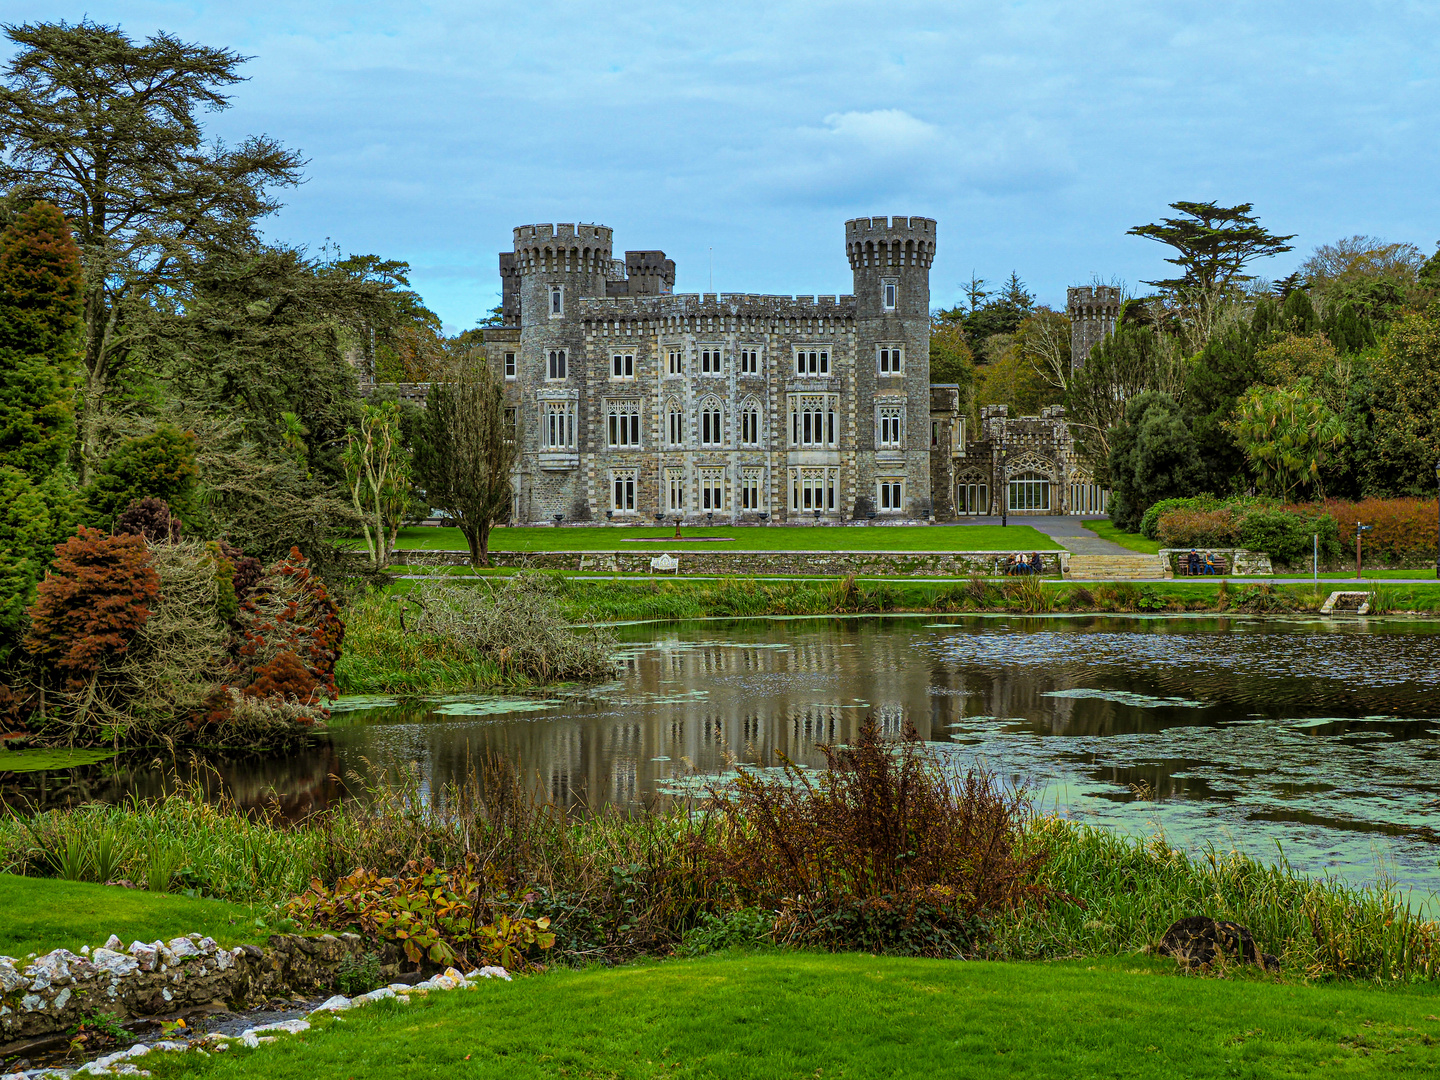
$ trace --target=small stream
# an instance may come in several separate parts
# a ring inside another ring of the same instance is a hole
[[[908,722],[959,768],[979,761],[1011,782],[1026,783],[1043,808],[1142,835],[1162,828],[1173,844],[1237,848],[1271,862],[1281,852],[1297,869],[1367,882],[1383,872],[1426,895],[1440,888],[1440,622],[1408,620],[977,616],[946,618],[765,619],[620,626],[622,675],[612,683],[547,698],[511,699],[472,695],[404,705],[385,699],[346,699],[322,742],[293,756],[212,763],[234,795],[250,805],[273,801],[294,818],[347,794],[341,778],[369,763],[394,770],[415,761],[430,788],[464,774],[491,752],[520,761],[554,799],[567,805],[646,804],[691,794],[740,763],[774,765],[777,750],[810,767],[824,765],[818,745],[848,741],[867,712],[897,736]],[[116,763],[23,777],[6,788],[41,805],[162,793],[170,764],[135,755]]]

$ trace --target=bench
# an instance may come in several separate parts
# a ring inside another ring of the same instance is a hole
[[[1173,556],[1175,563],[1175,576],[1223,576],[1230,572],[1230,558],[1222,554],[1211,554],[1212,567],[1205,567],[1205,552],[1198,552],[1200,564],[1197,574],[1191,575],[1189,564],[1189,552],[1182,552]]]
[[[678,576],[679,558],[668,554],[664,554],[650,559],[650,564],[652,571],[673,572]]]
[[[996,557],[994,574],[1001,576],[1005,575],[1024,576],[1034,574],[1042,577],[1045,573],[1043,554],[1041,560],[1041,568],[1037,570],[1026,561],[1017,565],[1011,565],[1008,560],[1016,553],[1009,553]],[[1024,558],[1028,560],[1028,556],[1023,553],[1019,553]]]

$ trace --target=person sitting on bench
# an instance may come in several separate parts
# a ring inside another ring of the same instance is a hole
[[[1029,573],[1035,575],[1039,575],[1043,572],[1041,556],[1038,552],[1032,552],[1029,562]]]
[[[1192,549],[1187,556],[1185,573],[1189,576],[1198,576],[1201,571],[1201,559],[1197,551]]]
[[[1219,573],[1218,567],[1216,565],[1211,554],[1207,552],[1204,561],[1204,573],[1207,575],[1213,575]]]

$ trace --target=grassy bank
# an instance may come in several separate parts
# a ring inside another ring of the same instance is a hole
[[[686,524],[682,529],[683,536],[723,538],[713,547],[740,550],[771,551],[1063,551],[1053,539],[1031,527],[1017,525],[1008,527],[971,525],[819,527],[803,526],[758,526],[738,527]],[[661,549],[664,545],[634,541],[673,538],[674,526],[654,527],[603,526],[549,528],[551,527],[497,527],[490,535],[490,548],[495,551],[641,551]],[[468,550],[461,532],[455,528],[415,527],[402,529],[396,545],[398,549]]]
[[[1148,539],[1141,534],[1122,531],[1108,519],[1087,519],[1081,522],[1083,528],[1095,533],[1098,537],[1116,544],[1128,550],[1143,554],[1157,554],[1161,547],[1160,543]]]
[[[386,1005],[353,1012],[302,1037],[205,1059],[153,1056],[144,1063],[158,1076],[265,1077],[269,1080],[309,1080],[317,1076],[493,1077],[514,1080],[555,1076],[764,1080],[780,1077],[1155,1077],[1429,1076],[1440,1066],[1440,1024],[1435,993],[1174,977],[1172,966],[1136,956],[1095,964],[1016,965],[790,953],[783,955],[731,955],[605,970],[566,971],[429,999],[407,1007]]]
[[[0,954],[19,958],[61,947],[77,951],[82,945],[99,946],[113,933],[128,946],[134,940],[151,941],[200,932],[227,946],[262,940],[280,924],[280,918],[271,905],[230,902],[71,881],[0,874]]]

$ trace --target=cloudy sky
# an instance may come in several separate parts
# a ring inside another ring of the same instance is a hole
[[[210,119],[211,130],[228,140],[263,131],[304,152],[309,180],[266,226],[271,238],[316,249],[329,238],[345,250],[408,260],[414,285],[453,331],[469,326],[498,300],[497,255],[518,223],[581,220],[612,225],[617,249],[662,248],[679,263],[679,291],[710,290],[727,291],[829,293],[849,291],[842,220],[865,214],[924,214],[940,220],[932,293],[936,305],[953,303],[972,273],[996,282],[1015,269],[1045,303],[1062,304],[1066,285],[1116,277],[1132,282],[1165,274],[1161,246],[1124,235],[1127,227],[1159,218],[1173,199],[1252,201],[1266,226],[1296,235],[1296,252],[1257,265],[1267,277],[1283,276],[1315,245],[1358,232],[1417,243],[1428,254],[1440,238],[1440,4],[1394,2],[1055,2],[843,3],[733,0],[724,4],[489,2],[373,3],[169,0],[54,0],[44,5],[0,0],[3,21],[91,17],[141,37],[160,30],[252,56],[229,110]]]

